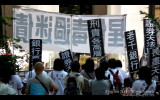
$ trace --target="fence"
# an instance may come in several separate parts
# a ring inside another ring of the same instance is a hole
[[[18,74],[22,81],[24,79],[26,74],[27,74],[28,71],[20,71],[16,72],[16,74],[17,76]],[[53,69],[51,70],[44,70],[47,74],[52,71],[53,71]]]

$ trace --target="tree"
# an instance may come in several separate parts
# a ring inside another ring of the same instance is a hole
[[[156,29],[159,30],[160,30],[160,24],[157,19],[159,18],[155,18],[155,16],[151,14],[145,13],[147,12],[140,11],[140,14],[145,15],[144,18],[148,18],[152,19],[152,22],[156,25]]]
[[[16,58],[17,60],[18,56],[14,55],[11,54],[11,49],[10,51],[9,46],[14,46],[12,47],[19,49],[17,48],[22,48],[21,46],[16,43],[20,42],[20,40],[18,39],[13,38],[5,36],[7,35],[5,34],[1,31],[0,36],[0,49],[4,52],[1,52],[0,59],[0,80],[3,79],[3,78],[8,76],[9,78],[10,72],[20,71],[19,70],[19,66],[18,66],[14,63],[16,63]],[[0,17],[0,24],[3,25],[12,26],[6,21],[13,20],[16,18],[9,17]]]

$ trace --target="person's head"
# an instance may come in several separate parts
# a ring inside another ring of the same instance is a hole
[[[64,64],[63,60],[59,58],[56,58],[54,61],[53,69],[59,71],[64,70],[65,67]]]
[[[77,61],[73,61],[71,65],[71,70],[74,72],[79,72],[80,70],[80,63]]]
[[[101,68],[101,67],[97,67],[99,68],[96,68],[95,73],[96,79],[99,80],[105,79],[105,73],[104,69]]]
[[[114,68],[118,67],[116,65],[116,60],[113,58],[112,58],[108,60],[109,67],[114,69]]]
[[[32,66],[33,64],[33,68],[34,66],[37,62],[43,62],[38,58],[34,59],[33,58]]]
[[[34,67],[35,71],[35,73],[39,75],[40,73],[41,75],[44,69],[44,66],[42,62],[37,62]]]
[[[122,64],[121,60],[116,60],[116,63],[117,67],[118,67],[122,68]]]
[[[87,65],[83,64],[81,66],[82,70],[85,70],[86,66]]]
[[[108,68],[108,63],[105,59],[105,61],[100,62],[100,66],[98,66],[102,68],[106,71]]]
[[[125,78],[124,81],[124,87],[132,87],[132,83],[130,78]]]
[[[145,66],[149,67],[149,63],[148,65],[149,59],[149,55],[147,54],[143,54],[143,55],[140,60],[140,66]]]
[[[0,74],[0,81],[4,83],[8,83],[12,75],[15,75],[15,71],[11,69],[6,69],[8,68],[4,69],[1,69]]]
[[[86,61],[85,65],[86,65],[85,71],[88,73],[95,71],[94,70],[94,66],[95,68],[94,64],[94,60],[92,58],[88,58]]]
[[[152,76],[151,73],[151,69],[145,66],[142,66],[139,70],[138,75],[139,73],[139,79],[141,80],[145,80],[148,85],[151,83]]]

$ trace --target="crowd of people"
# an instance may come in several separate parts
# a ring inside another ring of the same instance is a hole
[[[63,60],[57,57],[54,61],[53,67],[53,71],[47,74],[44,70],[44,64],[38,59],[34,59],[32,64],[33,68],[33,70],[28,72],[23,80],[19,79],[21,78],[13,72],[10,77],[7,81],[0,80],[0,95],[20,95],[18,94],[25,95],[107,95],[112,96],[116,95],[121,96],[155,96],[159,95],[159,89],[156,81],[152,79],[151,73],[151,69],[147,66],[140,66],[136,79],[133,79],[129,72],[126,70],[122,68],[122,63],[120,60],[112,58],[110,59],[101,61],[99,65],[95,68],[95,64],[93,59],[89,57],[86,61],[86,63],[81,66],[79,62],[77,61],[73,61],[71,65],[71,71],[66,73],[65,68]]]

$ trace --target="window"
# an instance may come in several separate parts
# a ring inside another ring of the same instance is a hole
[[[92,14],[92,5],[60,5],[60,13],[70,14],[83,15]]]
[[[154,17],[157,18],[157,22],[160,18],[159,19],[160,15],[160,5],[150,5],[149,8],[149,13],[156,16]]]

